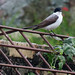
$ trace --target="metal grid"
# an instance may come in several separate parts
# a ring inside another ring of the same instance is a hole
[[[28,30],[17,28],[9,27],[1,25],[0,26],[0,32],[1,30],[0,36],[4,35],[8,40],[11,44],[12,45],[0,44],[0,46],[6,47],[15,48],[16,50],[21,56],[23,58],[26,63],[27,61],[28,66],[16,65],[15,66],[12,62],[2,50],[0,48],[0,52],[5,58],[8,62],[10,64],[6,64],[0,63],[0,66],[10,67],[14,68],[15,72],[16,70],[17,75],[21,75],[21,73],[16,69],[19,68],[30,69],[35,70],[36,75],[40,75],[37,70],[44,71],[50,71],[54,73],[54,75],[56,75],[57,71],[59,73],[74,74],[75,74],[75,72],[72,72],[72,70],[67,63],[65,64],[66,66],[69,70],[70,71],[60,70],[62,71],[59,70],[51,69],[51,66],[49,64],[42,55],[41,52],[51,53],[56,51],[54,49],[53,47],[44,36],[44,35],[48,35],[60,37],[63,41],[64,38],[68,38],[69,36],[60,35],[56,34],[56,35],[48,33],[40,32],[36,31]],[[44,68],[34,67],[24,55],[23,55],[19,49],[32,50],[33,51],[40,52],[38,54],[43,61],[44,63],[45,61],[45,63],[48,67],[49,68]],[[29,40],[23,32],[28,32],[29,33],[36,34],[40,35],[40,36],[48,45],[52,51],[52,52],[48,50],[35,48],[34,46]],[[17,32],[17,31],[21,34],[31,47],[23,47],[15,45],[14,44],[10,37],[7,35],[15,32]],[[4,29],[10,29],[8,31],[2,30]],[[1,73],[1,69],[0,72],[1,75],[3,75]]]

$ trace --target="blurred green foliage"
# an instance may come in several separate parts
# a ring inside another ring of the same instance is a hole
[[[32,72],[31,72],[29,73],[27,74],[29,75],[36,75]]]
[[[58,60],[58,67],[59,65],[58,69],[62,69],[62,68],[66,61],[68,62],[72,62],[73,61],[72,57],[73,58],[74,55],[75,57],[75,39],[73,38],[69,38],[65,39],[64,42],[63,40],[61,45],[61,42],[58,46],[57,44],[54,48],[55,48],[55,50],[60,54],[56,55],[55,53],[51,54],[49,53],[45,53],[46,56],[47,54],[48,60],[48,61],[50,64],[52,68],[56,68],[56,63]]]

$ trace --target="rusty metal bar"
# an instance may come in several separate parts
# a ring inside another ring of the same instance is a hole
[[[35,48],[32,44],[23,33],[24,32],[20,32],[20,33],[28,43],[32,48]]]
[[[11,65],[13,65],[13,64],[9,59],[4,52],[0,49],[0,51],[2,54]],[[16,74],[21,75],[19,71],[15,68],[13,69],[18,73]]]
[[[41,58],[51,70],[52,67],[50,65],[40,53],[39,55]]]
[[[49,50],[42,49],[32,48],[19,46],[12,45],[0,44],[0,46],[9,47],[18,49],[22,49],[35,51],[45,52],[50,53],[54,53],[49,51]]]
[[[1,72],[4,70],[0,70],[0,75],[3,75]]]
[[[72,72],[72,70],[68,64],[66,62],[65,64],[70,71]]]
[[[48,71],[61,73],[74,74],[75,74],[75,72],[68,71],[60,70],[50,69],[46,68],[42,68],[34,67],[26,66],[14,65],[6,64],[0,63],[1,66],[11,67],[15,68],[19,68],[30,69],[35,70]]]
[[[57,75],[57,72],[54,72],[54,75]]]
[[[43,39],[49,46],[51,49],[52,50],[55,52],[53,47],[47,40],[43,35],[40,35]]]
[[[16,49],[17,51],[23,58],[28,64],[29,65],[32,67],[34,67],[32,65],[25,56],[21,53],[19,49]],[[11,44],[15,46],[14,44],[7,34],[1,29],[0,28],[1,31],[10,42]],[[40,74],[38,72],[34,72],[38,75]]]
[[[23,33],[24,32],[20,32],[21,34],[26,40],[32,48],[35,48],[32,44]],[[46,64],[50,69],[51,67],[45,59],[41,54],[39,51],[39,55],[41,58]]]
[[[0,71],[0,75],[4,75],[1,73]]]
[[[41,58],[47,65],[51,70],[52,68],[42,55],[41,56],[40,51],[38,54]]]
[[[7,33],[10,32],[8,33],[13,32],[12,30],[17,31],[28,32],[36,34],[49,35],[58,37],[63,38],[68,38],[70,36],[60,35],[56,34],[56,35],[49,33],[47,33],[36,31],[29,30],[17,28],[10,27],[2,25],[0,25],[0,28],[12,29],[9,31],[5,32]],[[74,36],[73,38],[75,38]],[[1,34],[2,34],[2,33],[1,32]]]
[[[15,32],[18,32],[14,30],[10,30],[5,32],[8,34]],[[0,36],[4,35],[2,34],[4,33],[0,33]]]

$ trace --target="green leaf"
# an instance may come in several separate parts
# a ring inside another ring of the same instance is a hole
[[[72,42],[75,48],[75,37],[74,39],[73,37]]]
[[[61,70],[63,66],[63,62],[59,62],[58,64],[59,66],[59,70]]]
[[[63,43],[72,44],[72,39],[70,38],[66,38],[68,39],[65,39]]]
[[[60,55],[58,57],[59,61],[65,63],[65,61],[66,61],[64,56]]]
[[[60,49],[60,55],[64,54],[63,53],[63,49]]]
[[[63,48],[64,52],[68,50],[68,48],[69,50],[71,46],[70,45],[66,43],[67,44],[63,44]]]
[[[52,66],[52,65],[54,61],[53,58],[54,60],[55,56],[54,54],[47,53],[48,61],[51,66]]]
[[[29,73],[27,74],[29,75],[36,75],[32,72],[31,72]]]

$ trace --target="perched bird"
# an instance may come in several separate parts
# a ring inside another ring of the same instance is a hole
[[[40,23],[39,24],[28,27],[22,29],[27,29],[32,28],[34,30],[38,29],[43,28],[47,30],[52,30],[58,27],[61,23],[63,19],[61,8],[56,8],[53,13],[54,14],[52,14],[45,19]]]

